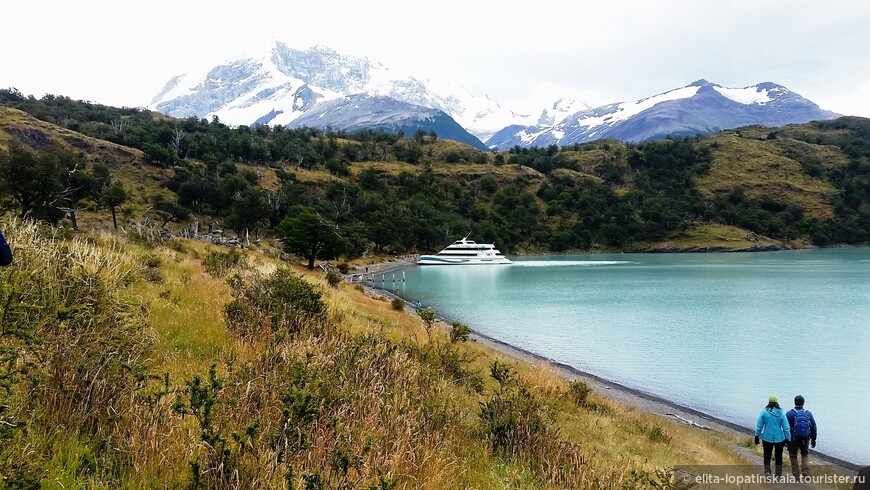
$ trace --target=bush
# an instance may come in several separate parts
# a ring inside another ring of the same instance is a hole
[[[334,288],[338,286],[342,280],[342,275],[335,271],[331,270],[327,272],[325,277],[327,282],[330,286]]]
[[[671,441],[671,437],[664,432],[663,427],[659,425],[655,425],[650,428],[647,434],[650,441],[655,442],[659,442],[667,444]]]
[[[468,325],[458,321],[453,321],[450,333],[450,338],[451,342],[463,341],[461,342],[467,341],[472,331]]]
[[[182,253],[186,253],[190,251],[190,250],[180,239],[176,238],[171,238],[164,243],[169,248],[177,252]]]
[[[158,268],[161,264],[161,260],[159,256],[152,254],[147,254],[142,257],[142,262],[145,267],[150,268]]]
[[[273,332],[297,332],[306,327],[316,328],[324,323],[326,306],[322,299],[322,293],[317,287],[285,268],[280,268],[266,278],[256,272],[231,277],[229,281],[234,299],[225,306],[225,317],[228,328],[244,336],[250,335],[260,328]]]
[[[214,251],[209,253],[202,261],[203,266],[206,272],[213,277],[218,278],[223,277],[232,269],[240,265],[242,261],[243,257],[242,253],[236,249],[230,249],[225,252]]]
[[[397,297],[392,299],[391,304],[392,309],[396,311],[403,311],[404,309],[405,301],[401,298]]]
[[[557,431],[553,423],[552,414],[523,386],[516,380],[510,367],[496,361],[491,367],[491,375],[499,384],[499,390],[486,401],[481,403],[479,416],[482,423],[483,432],[488,439],[494,452],[500,455],[530,457],[535,460],[543,458],[547,448],[557,439]]]
[[[581,380],[575,380],[570,382],[570,394],[573,401],[580,406],[586,406],[588,402],[587,401],[588,395],[592,390],[587,383]]]

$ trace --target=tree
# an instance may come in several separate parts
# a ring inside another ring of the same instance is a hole
[[[427,308],[423,309],[418,309],[418,314],[422,321],[427,335],[427,339],[431,344],[431,332],[435,324],[437,317],[435,311],[431,308]]]
[[[313,269],[315,262],[318,258],[329,259],[338,257],[344,250],[346,246],[346,240],[340,234],[336,225],[326,220],[311,208],[298,206],[291,210],[278,226],[278,234],[287,252],[302,256],[308,260],[308,269]]]
[[[80,209],[93,206],[98,199],[99,189],[99,182],[94,174],[85,172],[86,163],[79,159],[67,155],[59,159],[65,168],[61,172],[63,189],[60,210],[68,214],[72,228],[78,231],[77,213]]]
[[[8,194],[19,209],[19,217],[23,219],[29,216],[35,219],[41,219],[53,224],[63,217],[64,213],[60,208],[65,189],[61,179],[61,166],[58,152],[47,150],[38,154],[30,151],[18,144],[13,143],[7,152],[0,152],[0,184],[4,194]]]
[[[153,197],[152,205],[150,212],[157,219],[161,221],[161,227],[165,227],[170,222],[180,222],[188,219],[190,215],[190,211],[176,202],[169,200],[161,194],[158,194]]]
[[[128,196],[121,183],[116,181],[105,187],[101,195],[101,204],[109,208],[111,212],[114,230],[118,230],[116,215],[116,208],[128,200]]]
[[[242,232],[252,229],[256,229],[268,220],[271,210],[262,190],[258,188],[248,187],[239,193],[232,202],[226,224],[236,231],[237,235],[241,238]]]

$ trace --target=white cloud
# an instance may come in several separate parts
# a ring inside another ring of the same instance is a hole
[[[689,0],[584,2],[498,2],[492,1],[424,3],[399,1],[365,2],[275,2],[253,1],[228,4],[199,1],[157,0],[139,3],[92,0],[69,2],[33,0],[4,6],[4,28],[0,33],[4,54],[0,75],[0,87],[14,86],[27,94],[55,93],[115,105],[144,106],[171,76],[201,65],[210,65],[249,45],[276,39],[298,46],[324,44],[341,51],[367,56],[403,71],[455,81],[519,110],[532,102],[572,96],[592,105],[642,98],[704,78],[724,85],[740,87],[763,81],[779,82],[830,110],[870,117],[866,80],[870,80],[870,61],[865,54],[870,42],[870,3],[859,1],[763,1],[698,2]]]

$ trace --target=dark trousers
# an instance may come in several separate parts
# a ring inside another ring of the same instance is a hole
[[[782,476],[783,460],[783,452],[785,444],[785,441],[775,443],[762,440],[764,456],[764,469],[766,474],[771,473],[771,458],[773,457],[775,464],[775,476]]]
[[[801,461],[800,472],[805,475],[807,475],[809,471],[809,439],[795,437],[791,442],[788,449],[789,450],[790,462],[793,475],[798,476],[799,467],[798,464],[798,451],[801,455]]]

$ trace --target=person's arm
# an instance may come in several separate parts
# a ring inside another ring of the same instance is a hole
[[[10,248],[1,231],[0,232],[0,266],[7,266],[11,264],[13,260],[13,256]]]
[[[810,425],[810,439],[814,447],[817,437],[817,424],[811,412],[808,412],[808,416]]]
[[[764,411],[762,411],[758,416],[755,434],[756,437],[761,435],[764,425]]]
[[[787,416],[783,416],[785,417],[782,417],[782,428],[784,436],[786,441],[790,441],[791,439],[791,426],[790,421],[789,421]]]

